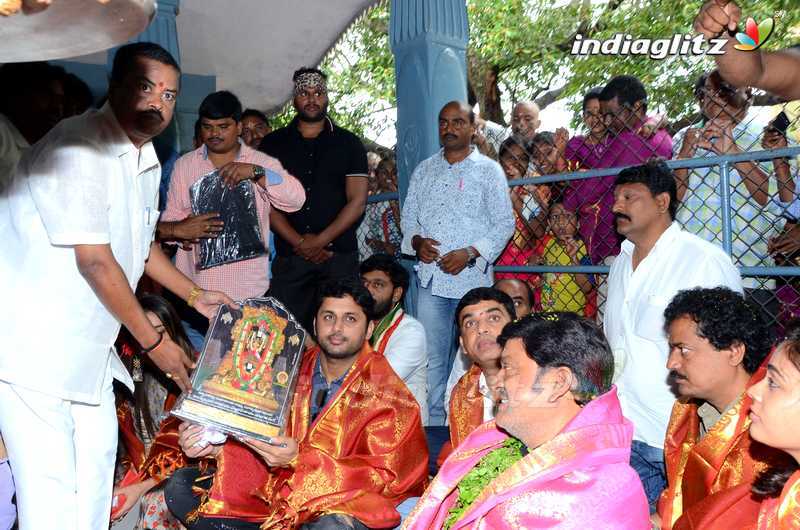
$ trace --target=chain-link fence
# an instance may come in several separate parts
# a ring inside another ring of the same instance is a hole
[[[666,159],[676,178],[678,201],[675,220],[685,230],[725,249],[741,272],[747,297],[759,306],[766,321],[780,334],[787,321],[800,313],[800,228],[795,228],[800,209],[798,197],[797,146],[799,103],[754,107],[751,90],[735,89],[714,74],[699,79],[694,90],[700,118],[673,131],[663,117],[649,117],[641,104],[617,105],[617,100],[584,104],[583,117],[586,133],[569,138],[565,130],[538,133],[529,140],[510,138],[495,149],[508,179],[516,220],[515,233],[495,264],[495,278],[517,278],[528,283],[535,294],[534,309],[572,311],[600,320],[606,293],[605,278],[622,241],[615,228],[613,183],[622,168],[644,163],[653,156]],[[362,259],[377,251],[399,255],[400,235],[397,192],[371,195],[359,234]]]

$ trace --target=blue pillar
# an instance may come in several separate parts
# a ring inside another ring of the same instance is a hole
[[[397,106],[397,160],[399,187],[401,200],[405,198],[411,173],[420,161],[430,156],[440,148],[438,133],[438,113],[444,104],[452,100],[467,101],[466,48],[468,40],[468,26],[466,0],[392,0],[390,22],[390,40],[395,59]]]
[[[407,193],[410,176],[419,162],[435,153],[440,147],[438,135],[438,114],[443,104],[453,100],[467,101],[466,48],[468,40],[468,29],[466,0],[392,0],[390,20],[390,41],[395,60],[397,112],[397,140],[396,155],[401,205]],[[411,274],[412,280],[405,302],[405,310],[416,317],[416,284],[412,260],[404,259],[403,264]]]

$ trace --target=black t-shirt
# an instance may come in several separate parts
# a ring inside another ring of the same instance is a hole
[[[262,139],[259,150],[279,160],[285,169],[299,180],[305,189],[306,201],[299,211],[291,213],[283,212],[294,229],[300,234],[311,233],[318,234],[334,221],[347,202],[346,191],[346,180],[347,176],[368,177],[366,150],[358,137],[352,133],[335,125],[327,118],[325,127],[318,137],[311,139],[304,139],[297,129],[296,117],[288,126],[274,131]],[[351,252],[357,250],[356,230],[361,221],[357,221],[332,242],[329,248],[336,252]],[[278,256],[289,256],[293,254],[292,246],[275,233],[275,246]]]

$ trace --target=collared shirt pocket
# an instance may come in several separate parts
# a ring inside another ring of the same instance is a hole
[[[670,301],[666,297],[656,294],[649,294],[644,297],[636,309],[634,320],[634,333],[639,337],[648,341],[655,342],[666,342],[667,338],[664,329],[664,311]]]

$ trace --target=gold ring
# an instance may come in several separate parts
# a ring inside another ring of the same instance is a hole
[[[172,379],[172,377],[173,377],[171,373],[167,372],[166,371],[165,375],[168,379]]]

